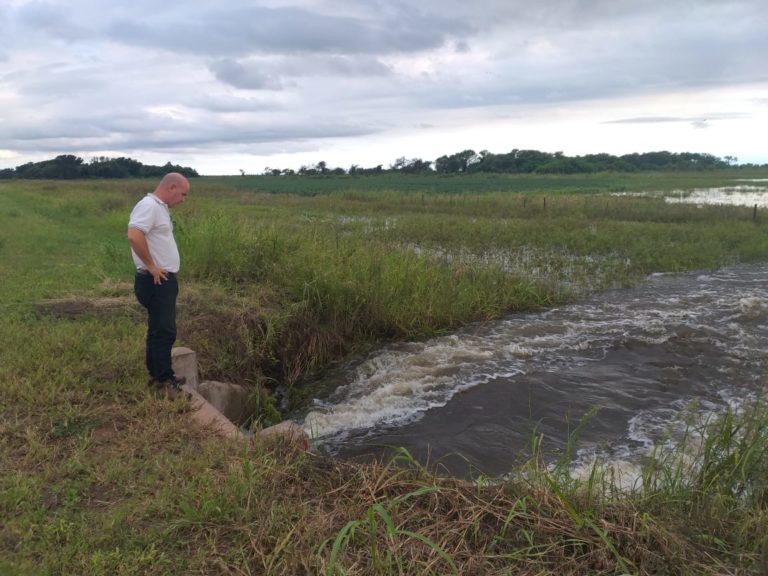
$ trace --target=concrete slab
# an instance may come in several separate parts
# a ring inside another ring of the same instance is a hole
[[[203,397],[232,422],[238,424],[244,424],[250,415],[249,412],[248,400],[250,395],[249,389],[244,386],[230,383],[206,380],[199,384],[197,390]]]
[[[241,440],[248,440],[233,423],[228,419],[188,384],[182,385],[182,390],[188,394],[192,410],[190,414],[192,420],[200,425],[209,429],[216,434],[225,437]]]
[[[196,354],[193,350],[185,347],[174,347],[171,353],[172,361],[172,365],[174,372],[177,376],[186,378],[186,384],[196,391],[199,383],[198,374],[198,368]]]
[[[191,407],[190,416],[194,422],[210,430],[217,435],[248,442],[250,437],[242,433],[239,427],[232,422],[226,415],[199,393],[199,381],[196,354],[193,350],[183,347],[175,347],[172,351],[172,360],[174,372],[177,376],[186,378],[186,382],[181,389],[188,395]],[[305,450],[309,450],[309,439],[303,428],[297,423],[290,421],[285,421],[276,425],[261,430],[254,435],[264,439],[278,439]],[[237,385],[214,382],[207,382],[204,384],[216,384],[213,388],[220,389],[230,388],[228,393],[233,394],[233,387],[237,388],[236,392],[248,392]]]

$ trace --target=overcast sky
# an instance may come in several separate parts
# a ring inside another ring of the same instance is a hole
[[[0,169],[71,153],[89,160],[95,156],[128,156],[149,164],[177,163],[194,167],[203,174],[259,173],[266,167],[295,168],[325,160],[330,167],[389,165],[400,156],[430,160],[469,148],[500,153],[519,148],[577,155],[600,152],[618,154],[659,150],[699,152],[738,157],[740,162],[768,163],[768,7],[765,0],[425,0],[406,2],[395,0],[124,0],[0,0]]]

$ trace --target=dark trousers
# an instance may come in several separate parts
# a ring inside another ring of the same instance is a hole
[[[176,338],[176,301],[178,293],[178,283],[175,275],[169,273],[167,279],[160,284],[154,285],[152,274],[136,272],[134,290],[138,302],[148,310],[148,327],[146,339],[146,364],[149,375],[159,381],[168,379],[174,376],[171,359],[171,351]]]

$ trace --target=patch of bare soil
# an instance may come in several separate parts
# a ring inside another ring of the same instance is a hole
[[[120,296],[118,297],[74,297],[43,300],[36,303],[35,308],[39,314],[64,318],[74,318],[85,315],[108,316],[119,314],[138,314],[140,311],[134,299],[129,296]]]

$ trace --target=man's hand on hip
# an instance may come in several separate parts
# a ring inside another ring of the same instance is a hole
[[[163,281],[167,279],[167,271],[157,266],[153,266],[148,268],[148,272],[152,275],[154,284],[157,285],[161,284]]]

